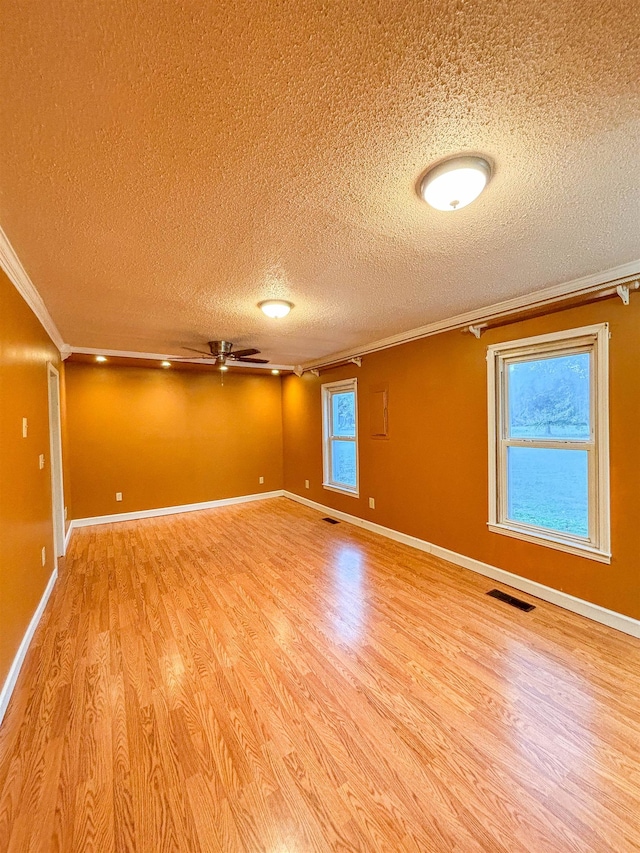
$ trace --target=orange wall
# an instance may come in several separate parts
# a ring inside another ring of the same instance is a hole
[[[68,463],[71,483],[70,518],[80,518],[208,501],[282,488],[281,381],[276,377],[227,373],[222,386],[220,372],[198,372],[178,369],[146,368],[66,363],[66,388]],[[115,502],[115,492],[123,492],[123,502]],[[259,476],[265,476],[264,485],[259,484]]]
[[[47,361],[59,366],[58,352],[34,314],[0,269],[0,687],[3,683],[54,567],[54,559],[49,452]],[[22,417],[28,417],[28,437],[22,438]],[[45,453],[45,469],[39,470],[38,456]],[[47,557],[46,566],[41,565],[41,550],[45,545]]]
[[[352,365],[323,372],[319,379],[309,374],[283,380],[284,462],[284,488],[320,503],[417,537],[630,616],[640,619],[640,585],[638,581],[640,534],[637,505],[640,482],[640,297],[632,297],[632,304],[625,308],[618,298],[487,331],[479,340],[458,330],[365,356],[360,370]],[[610,566],[487,531],[488,447],[487,427],[486,348],[488,344],[606,321],[611,324],[610,379],[612,562]],[[354,376],[358,377],[359,411],[360,498],[344,496],[322,488],[321,383]],[[367,389],[389,383],[389,439],[385,440],[368,438]],[[375,497],[376,510],[368,509],[368,497]],[[304,479],[310,479],[310,490],[304,488]]]

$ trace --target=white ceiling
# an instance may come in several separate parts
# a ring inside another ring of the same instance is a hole
[[[179,353],[182,345],[198,347],[211,338],[230,338],[238,347],[256,346],[275,363],[299,363],[640,258],[640,4],[636,2],[465,0],[434,2],[238,2],[149,4],[6,0],[3,17],[0,222],[68,345],[129,351]],[[473,205],[454,213],[435,212],[418,199],[414,183],[430,163],[458,151],[482,152],[495,162],[495,174],[486,192]],[[286,320],[270,321],[257,310],[256,302],[271,296],[289,299],[297,306]]]

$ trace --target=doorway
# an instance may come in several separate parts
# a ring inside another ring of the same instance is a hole
[[[65,519],[62,456],[60,389],[59,371],[49,362],[48,369],[49,434],[50,438],[50,448],[53,526],[55,557],[65,556]]]

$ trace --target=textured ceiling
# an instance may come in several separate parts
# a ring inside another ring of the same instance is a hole
[[[69,345],[173,354],[213,338],[229,338],[239,346],[256,346],[275,362],[296,363],[640,258],[640,3],[585,0],[442,0],[438,2],[295,0],[186,0],[180,3],[143,0],[5,0],[2,26],[0,163],[0,222]],[[415,181],[430,162],[459,151],[482,151],[496,163],[495,177],[478,202],[456,213],[437,213],[416,198]],[[289,298],[297,307],[286,320],[269,321],[255,306],[268,296]]]

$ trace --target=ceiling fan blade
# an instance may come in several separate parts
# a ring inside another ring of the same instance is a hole
[[[260,353],[259,349],[251,348],[246,349],[233,351],[229,354],[233,358],[243,358],[249,356],[256,355]]]
[[[202,356],[211,358],[212,357],[216,357],[211,354],[212,353],[208,353],[198,350],[194,349],[190,347],[183,346],[182,349],[188,351],[197,353]]]
[[[259,364],[257,363],[264,364],[269,363],[269,360],[267,359],[249,358],[251,357],[243,358],[237,358],[237,356],[235,360],[245,363],[254,363]]]
[[[174,362],[182,361],[189,362],[195,362],[199,360],[205,360],[208,356],[201,355],[199,359],[194,356],[183,356],[185,357],[172,356],[167,359],[167,361]]]

